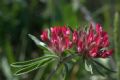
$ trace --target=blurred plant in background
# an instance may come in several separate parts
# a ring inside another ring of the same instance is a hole
[[[99,0],[1,0],[0,3],[0,80],[45,80],[47,75],[49,75],[51,68],[53,68],[54,64],[49,65],[41,70],[36,70],[33,72],[20,76],[16,76],[12,75],[12,71],[17,71],[15,70],[10,68],[10,64],[17,61],[23,61],[28,60],[39,57],[49,52],[45,52],[40,48],[36,47],[34,43],[29,39],[27,34],[31,34],[37,36],[39,39],[39,35],[40,35],[43,28],[52,26],[57,25],[66,25],[73,29],[87,24],[87,23],[92,22],[94,25],[97,22],[101,23],[110,36],[111,48],[112,46],[115,50],[114,49],[114,54],[110,59],[104,60],[99,60],[107,66],[111,67],[114,70],[118,70],[116,71],[118,72],[114,73],[105,72],[107,75],[103,77],[96,73],[93,75],[91,75],[84,70],[84,65],[74,64],[72,66],[68,63],[70,71],[68,75],[66,80],[94,80],[92,79],[99,80],[120,80],[120,65],[119,60],[120,52],[119,47],[120,49],[120,42],[119,31],[120,29],[119,24],[120,20],[119,19],[120,5],[120,1],[118,0],[103,0],[105,1]],[[54,80],[57,80],[57,74]]]

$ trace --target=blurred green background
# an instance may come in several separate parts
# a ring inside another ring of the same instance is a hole
[[[36,70],[30,73],[24,75],[18,76],[14,76],[13,73],[14,70],[10,67],[10,64],[17,61],[23,61],[32,59],[38,57],[42,56],[44,54],[42,50],[43,49],[38,48],[34,43],[28,36],[28,34],[30,34],[34,35],[39,38],[39,36],[44,28],[49,27],[56,26],[61,25],[59,26],[65,25],[69,26],[72,28],[83,26],[90,23],[90,22],[94,24],[96,23],[100,23],[108,33],[110,38],[111,43],[111,47],[114,48],[114,53],[110,59],[106,61],[102,61],[107,63],[111,68],[112,69],[117,71],[116,73],[112,73],[106,72],[108,74],[104,77],[100,76],[99,74],[95,73],[92,75],[89,73],[82,67],[80,67],[84,65],[74,65],[67,76],[66,80],[120,80],[120,34],[120,15],[119,17],[120,9],[120,0],[0,0],[0,80],[45,80],[46,78],[49,74],[52,66],[50,65],[41,70]],[[58,78],[54,78],[54,80],[61,80]]]

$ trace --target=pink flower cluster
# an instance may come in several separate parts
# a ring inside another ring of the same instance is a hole
[[[73,35],[73,42],[76,44],[77,50],[79,53],[80,54],[82,54],[89,57],[99,58],[100,57],[105,58],[111,55],[113,50],[108,50],[108,48],[110,44],[108,37],[108,36],[107,32],[103,31],[103,30],[100,24],[97,24],[96,27],[96,29],[94,30],[92,25],[89,25],[91,26],[87,29],[89,30],[84,31],[86,30],[82,30],[78,31],[74,30]]]
[[[100,58],[105,58],[109,56],[113,53],[113,50],[109,50],[108,48],[110,44],[108,37],[108,36],[107,32],[103,31],[103,30],[100,24],[96,24],[96,29],[94,30],[92,25],[90,25],[90,26],[86,31],[85,29],[75,30],[72,32],[69,28],[65,26],[53,27],[50,29],[50,35],[48,35],[48,31],[43,31],[42,35],[41,36],[42,41],[46,43],[51,49],[57,53],[61,53],[65,51],[67,49],[69,49],[73,47],[74,46],[75,46],[77,51],[75,51],[79,53],[77,54],[83,55],[87,57]],[[72,35],[72,40],[70,36]]]
[[[58,26],[56,27],[52,27],[50,30],[50,35],[48,35],[48,31],[44,31],[41,36],[41,39],[46,43],[47,43],[50,48],[57,53],[61,53],[66,49],[68,49],[72,47],[72,41],[70,41],[70,33],[71,33],[70,29],[65,26],[62,27]],[[50,36],[50,39],[47,37]]]

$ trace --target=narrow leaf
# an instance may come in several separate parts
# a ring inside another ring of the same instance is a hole
[[[45,47],[46,45],[46,44],[42,42],[34,36],[30,34],[27,35],[37,44],[35,45],[39,45]]]
[[[45,50],[47,50],[51,52],[51,53],[55,53],[48,47],[47,46],[44,42],[43,42],[38,39],[34,36],[30,34],[27,35],[34,41],[37,46]]]
[[[27,73],[32,71],[38,68],[38,64],[34,64],[36,65],[29,66],[21,69],[16,72],[15,75],[19,75]]]
[[[23,67],[35,64],[41,61],[41,62],[44,61],[49,60],[51,57],[53,59],[58,57],[55,55],[47,55],[42,57],[34,59],[28,61],[18,62],[11,64],[12,67]]]
[[[111,72],[117,72],[115,71],[114,71],[108,68],[99,62],[94,60],[93,59],[94,62],[106,70],[110,71]]]
[[[103,71],[102,73],[100,68],[99,70],[97,65],[93,63],[94,70],[96,70],[98,74],[102,75],[100,76],[105,76],[104,72]]]
[[[53,59],[49,60],[43,63],[43,62],[37,64],[33,64],[33,65],[22,68],[18,70],[15,74],[16,75],[20,75],[30,72],[39,68],[41,69],[42,68],[54,60],[51,60]]]

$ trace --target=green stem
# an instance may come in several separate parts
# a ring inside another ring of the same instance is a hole
[[[57,71],[60,66],[60,64],[59,62],[56,68],[57,69],[53,69],[48,77],[48,79],[46,80],[51,80],[53,76]]]
[[[64,58],[59,61],[61,62],[58,62],[58,64],[56,68],[57,69],[53,69],[48,77],[48,79],[46,80],[51,80],[54,74],[56,73],[58,69],[61,65],[62,64],[67,62],[68,61],[69,61],[73,58],[78,56],[78,54],[73,54],[75,55],[70,55],[66,57],[64,57]]]
[[[62,63],[64,63],[71,60],[73,58],[78,56],[78,54],[73,54],[75,55],[70,55],[66,57],[63,58],[61,62]]]

